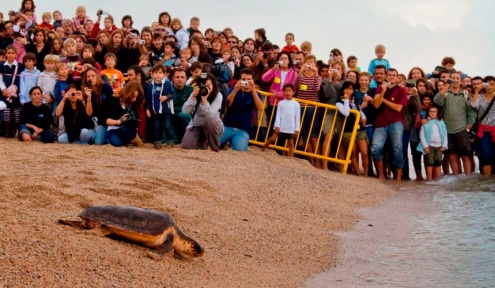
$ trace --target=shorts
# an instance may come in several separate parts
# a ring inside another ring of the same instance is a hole
[[[462,130],[462,131],[452,134],[448,134],[448,153],[455,154],[461,156],[469,156],[471,153],[471,143],[469,140],[469,135],[467,131],[466,130]]]
[[[366,130],[359,130],[361,131],[357,131],[355,141],[364,140],[369,144],[369,138],[368,138]],[[343,136],[343,139],[344,147],[348,147],[351,140],[351,138],[352,132],[345,132]]]
[[[439,150],[443,147],[435,147],[429,146],[429,149],[430,153],[424,155],[425,166],[427,166],[440,167],[442,164],[442,157],[443,153]]]
[[[333,130],[333,136],[338,135],[341,130],[342,132],[343,122],[343,117],[339,117],[336,115],[336,111],[330,110],[328,110],[325,116],[325,118],[323,124],[323,134],[326,135],[331,132],[332,126],[333,125],[334,125]],[[333,123],[335,119],[335,124],[333,124]]]
[[[305,143],[308,139],[308,135],[311,138],[318,138],[319,136],[321,124],[317,113],[316,112],[316,107],[312,106],[307,106],[307,108],[301,106],[301,115],[302,125],[300,133],[300,137]],[[312,130],[310,128],[312,124]]]
[[[286,143],[286,140],[291,140],[295,139],[295,134],[291,133],[284,133],[280,132],[278,135],[277,141],[277,145],[284,147]]]

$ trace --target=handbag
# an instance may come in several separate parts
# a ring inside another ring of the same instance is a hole
[[[468,133],[469,135],[469,140],[472,142],[474,142],[477,138],[478,131],[479,125],[487,115],[489,112],[491,108],[494,103],[495,97],[493,97],[484,113],[483,114],[479,119],[478,117]]]

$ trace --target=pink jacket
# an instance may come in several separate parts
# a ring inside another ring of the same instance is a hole
[[[279,69],[276,70],[270,69],[262,75],[262,81],[267,82],[272,82],[270,87],[270,91],[276,91],[276,97],[278,103],[284,99],[283,86],[286,84],[294,84],[297,76],[297,72],[291,68],[289,69],[285,79],[285,83],[281,83],[281,70]],[[275,98],[271,97],[270,96],[269,102],[272,107],[275,101]]]

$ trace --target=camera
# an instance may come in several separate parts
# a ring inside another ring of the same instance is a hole
[[[229,61],[230,59],[230,62],[235,62],[236,61],[236,57],[235,56],[231,56],[233,57],[230,57]]]
[[[416,86],[414,84],[410,83],[406,83],[406,85],[405,86],[410,88],[414,88]]]
[[[331,51],[329,54],[329,59],[333,59],[333,54]]]
[[[293,64],[295,65],[299,64],[299,60],[293,60]]]
[[[485,88],[489,87],[489,84],[487,83],[483,83],[483,87]]]
[[[204,72],[200,74],[200,78],[198,80],[199,90],[199,94],[200,96],[204,96],[208,95],[209,91],[207,87],[206,86],[206,82],[208,78],[207,73],[204,73]]]
[[[241,86],[246,87],[249,85],[249,82],[245,80],[240,80]]]
[[[280,66],[284,65],[283,64],[283,61],[280,60],[276,63]]]
[[[268,59],[268,53],[267,52],[263,52],[263,59]]]
[[[391,88],[391,83],[387,82],[386,83],[387,88]]]
[[[145,40],[142,40],[142,39],[138,41],[139,44],[144,45],[145,44]]]
[[[127,116],[126,121],[126,122],[131,121],[138,121],[137,117],[134,111],[129,108],[128,107],[125,115]]]
[[[77,96],[76,95],[76,93],[72,92],[71,95],[73,97]]]
[[[310,64],[306,64],[305,67],[309,69],[312,69],[313,66]]]
[[[108,15],[108,12],[106,11],[100,10],[98,14],[96,14],[100,16],[103,15]]]
[[[454,84],[459,82],[456,80],[448,79],[447,82],[449,84],[455,83]]]

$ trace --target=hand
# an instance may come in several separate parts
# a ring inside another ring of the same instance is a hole
[[[7,89],[3,89],[2,91],[2,95],[5,97],[6,97],[10,96],[7,94],[9,94]]]
[[[82,91],[76,91],[75,94],[76,99],[81,100],[79,101],[83,101],[83,96]]]
[[[416,87],[414,87],[413,90],[414,91],[413,94],[415,96],[419,96],[418,91]]]
[[[364,126],[366,125],[366,119],[362,118],[361,119],[361,125]]]
[[[169,98],[166,96],[160,96],[159,98],[160,102],[163,102],[167,100]]]
[[[279,64],[277,63],[275,64],[274,65],[272,68],[273,71],[275,71],[279,69]]]
[[[424,153],[427,154],[431,153],[430,152],[429,147],[425,147],[424,149]]]
[[[148,118],[152,117],[151,116],[151,114],[150,110],[147,109],[146,112]]]
[[[238,91],[242,89],[242,87],[241,80],[237,81],[234,87],[235,90]]]
[[[296,139],[298,137],[299,133],[299,131],[295,131],[294,134]]]
[[[27,134],[29,133],[23,133],[22,136],[22,140],[25,142],[31,142],[34,140]]]
[[[23,45],[27,45],[27,43],[28,43],[26,38],[24,37],[18,37],[14,39]]]
[[[422,119],[421,121],[421,125],[423,125],[429,122],[428,121],[427,119]]]
[[[43,129],[38,127],[34,127],[34,129],[33,129],[38,135],[43,132]]]
[[[478,93],[479,94],[483,88],[483,86],[481,85],[477,85],[476,90],[475,88],[475,93]]]
[[[280,127],[275,127],[274,130],[275,133],[279,134],[280,132]]]
[[[331,82],[333,78],[333,75],[334,73],[332,68],[327,69],[329,70],[328,73],[328,78]]]
[[[85,87],[84,92],[84,93],[87,97],[88,102],[91,98],[92,94],[92,89],[88,87]]]
[[[441,152],[443,152],[447,150],[447,148],[442,146],[439,150]]]
[[[271,90],[269,93],[269,97],[276,97],[276,91],[275,90]]]
[[[442,95],[446,96],[446,94],[449,88],[450,88],[450,84],[448,84],[446,83],[443,87],[442,89],[439,93]]]
[[[256,91],[256,89],[255,84],[253,80],[248,80],[249,86],[249,87],[251,90],[252,91]]]
[[[199,93],[199,88],[195,83],[193,86],[193,90],[192,94],[193,98],[197,98],[197,96]]]
[[[384,81],[381,86],[382,90],[382,92],[386,92],[388,87],[387,88],[387,83]]]

